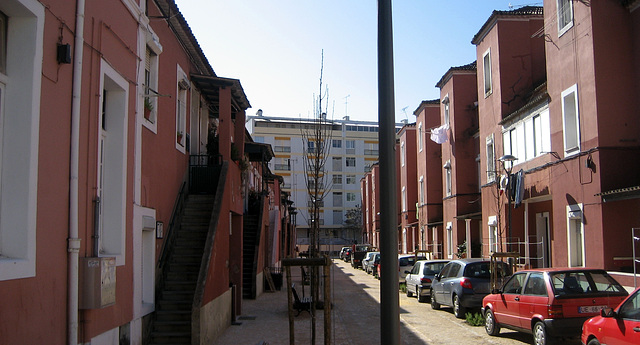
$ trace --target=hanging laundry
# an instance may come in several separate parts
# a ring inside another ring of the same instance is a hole
[[[521,168],[515,175],[514,173],[515,181],[515,189],[514,193],[515,201],[514,207],[517,208],[522,203],[524,196],[524,172]]]
[[[430,139],[438,144],[442,144],[448,141],[448,136],[449,125],[445,124],[438,127],[431,129],[431,132]]]

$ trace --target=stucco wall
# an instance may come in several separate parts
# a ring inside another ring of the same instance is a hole
[[[206,304],[200,309],[200,344],[212,344],[216,338],[220,336],[225,329],[231,324],[231,305],[232,297],[231,288],[217,298]]]

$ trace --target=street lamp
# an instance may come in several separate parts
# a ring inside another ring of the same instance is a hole
[[[511,219],[511,205],[512,189],[511,191],[512,176],[513,162],[517,160],[515,156],[508,154],[504,155],[498,159],[502,164],[504,169],[507,174],[508,182],[507,187],[508,195],[507,193],[508,205],[508,241],[511,241],[512,234]],[[511,252],[511,242],[507,242],[507,251]]]

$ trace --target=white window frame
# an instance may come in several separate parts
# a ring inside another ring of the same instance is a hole
[[[356,182],[356,175],[346,175],[346,184],[355,184]]]
[[[406,206],[407,202],[406,193],[406,188],[404,185],[401,190],[401,195],[402,199],[401,200],[402,212],[406,212],[407,211]]]
[[[335,148],[342,148],[342,140],[340,139],[332,139],[332,147]]]
[[[487,183],[495,182],[497,174],[496,166],[495,149],[495,144],[494,133],[486,137],[486,153],[487,171],[486,175],[487,179]]]
[[[103,197],[101,202],[102,214],[100,218],[99,239],[99,257],[115,257],[117,266],[124,265],[126,256],[126,211],[127,197],[126,188],[127,174],[126,170],[128,121],[127,120],[129,85],[126,79],[119,74],[110,64],[102,59],[100,82],[101,88],[99,113],[106,116],[105,124],[106,130],[98,125],[98,138],[107,138],[102,152],[98,146],[98,171],[96,185],[102,185]],[[104,175],[100,174],[100,164],[105,166]],[[105,98],[103,90],[107,90],[107,98],[105,102],[101,101]],[[107,105],[106,115],[102,105]]]
[[[558,37],[562,36],[566,32],[573,26],[574,17],[573,10],[573,0],[556,0],[557,10],[558,33]],[[563,8],[566,12],[568,10],[566,19],[565,21],[565,17],[562,12]]]
[[[442,102],[443,106],[443,114],[444,120],[443,124],[448,125],[450,124],[450,101],[448,93],[444,98]]]
[[[332,179],[332,184],[335,185],[342,185],[343,181],[343,175],[341,174],[333,174]]]
[[[157,124],[158,102],[159,93],[157,92],[159,83],[159,75],[158,71],[159,61],[159,56],[162,51],[162,46],[158,43],[157,38],[154,33],[148,33],[147,42],[145,46],[145,68],[143,72],[143,99],[143,115],[145,98],[149,100],[153,108],[148,119],[142,116],[143,119],[142,124],[154,133],[157,133]],[[148,81],[146,76],[147,70],[147,57],[149,60],[149,74]]]
[[[563,129],[563,135],[565,156],[570,156],[580,152],[580,127],[579,102],[577,84],[573,85],[561,93],[561,94]],[[575,137],[575,144],[571,143],[568,143],[568,133],[573,133]],[[573,94],[574,105],[571,108],[571,104],[567,104],[566,100]],[[567,112],[569,106],[574,112],[574,117],[570,119]],[[571,119],[574,123],[567,122]]]
[[[348,167],[356,167],[357,163],[356,161],[356,157],[346,157],[345,160],[345,166]],[[351,162],[353,163],[350,163]]]
[[[447,222],[446,225],[447,246],[447,255],[449,259],[453,259],[453,239],[452,222]]]
[[[347,192],[346,195],[346,201],[348,202],[352,202],[356,201],[356,193],[351,192]]]
[[[576,204],[574,205],[567,205],[567,251],[569,267],[585,267],[586,259],[584,224],[583,209],[583,204]]]
[[[497,221],[497,216],[493,215],[495,216],[489,216],[488,219],[488,224],[489,244],[488,242],[489,248],[489,253],[499,252],[499,241]]]
[[[515,156],[517,160],[513,162],[513,165],[533,159],[551,151],[549,110],[547,104],[531,112],[529,116],[503,129],[503,154],[510,154]]]
[[[423,205],[424,205],[425,201],[424,180],[424,176],[420,176],[419,179],[419,198],[420,206]]]
[[[405,165],[405,153],[406,155],[405,148],[405,143],[404,141],[400,143],[401,151],[400,156],[401,166],[404,167]]]
[[[418,125],[418,146],[419,152],[422,152],[423,150],[423,136],[424,136],[422,123],[421,121]]]
[[[32,277],[36,276],[36,241],[38,178],[38,163],[42,66],[44,39],[45,7],[36,0],[3,0],[3,13],[7,16],[6,71],[0,73],[0,129],[5,128],[0,137],[0,179],[2,188],[0,192],[0,281]]]
[[[187,75],[179,65],[177,65],[176,101],[176,117],[175,146],[180,152],[185,153],[187,131],[186,128],[186,117],[189,106],[188,97],[191,87],[189,79]],[[181,139],[177,141],[179,133],[183,133]]]
[[[491,60],[492,62],[491,54],[491,50],[490,48],[485,51],[483,55],[483,87],[485,99],[486,98],[491,95],[493,90],[492,87],[492,71]]]
[[[445,190],[446,196],[451,196],[452,194],[452,179],[451,164],[450,160],[448,160],[443,167],[445,170]]]

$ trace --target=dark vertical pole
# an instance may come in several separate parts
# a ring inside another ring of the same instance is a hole
[[[397,245],[398,241],[397,228],[397,183],[395,153],[396,131],[395,133],[393,51],[392,28],[392,15],[391,0],[378,0],[378,87],[380,162],[380,179],[381,199],[385,201],[382,205],[380,218],[381,222],[380,239],[381,263],[381,314],[380,321],[381,343],[392,345],[400,343],[399,321],[398,264],[398,256]]]

